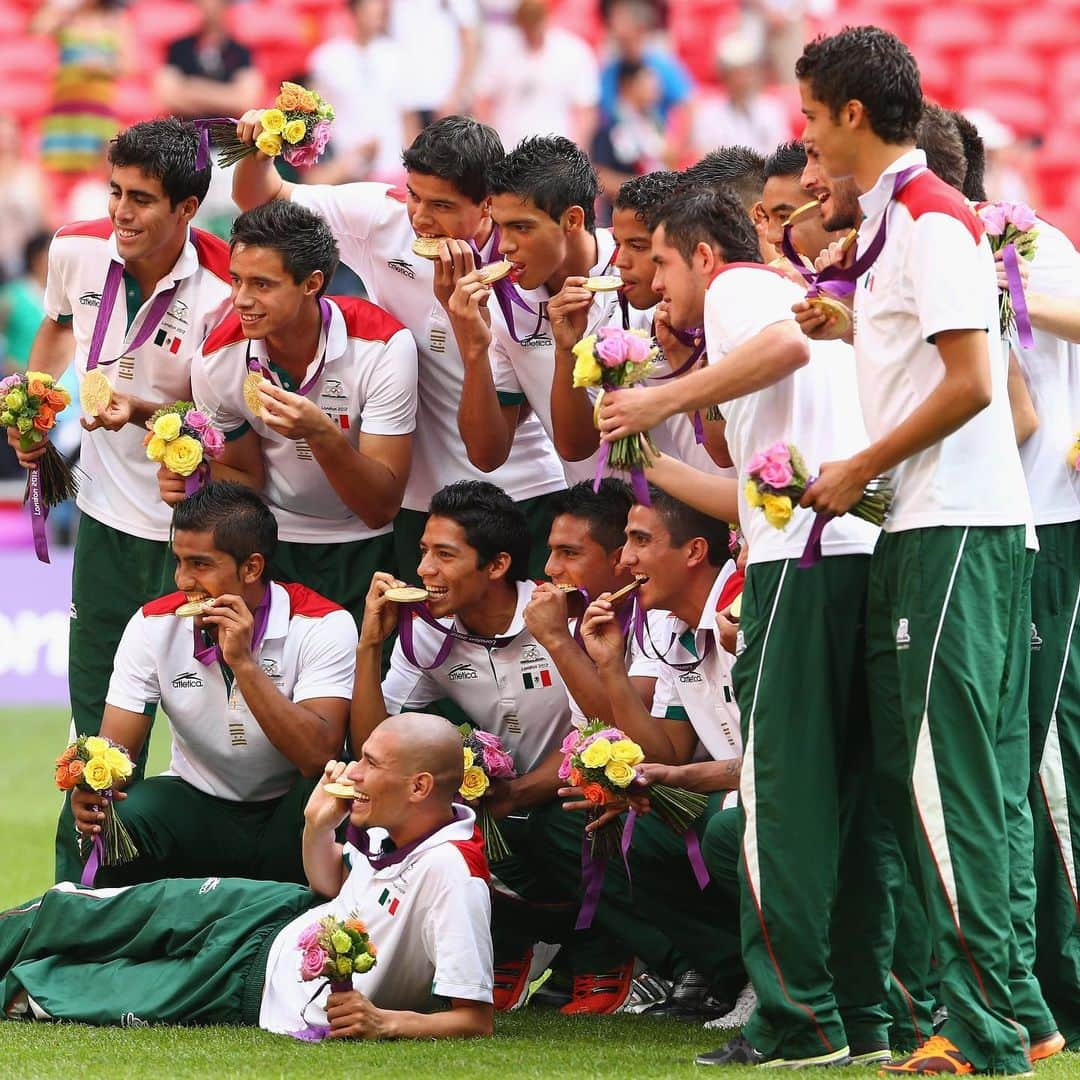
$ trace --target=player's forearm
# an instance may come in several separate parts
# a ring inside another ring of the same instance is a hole
[[[494,1034],[493,1007],[479,1002],[471,1005],[455,1007],[445,1011],[427,1014],[408,1011],[383,1010],[385,1026],[384,1038],[459,1038],[486,1037]]]
[[[458,410],[458,425],[470,462],[481,471],[490,472],[502,465],[508,458],[514,432],[508,429],[496,391],[487,354],[479,352],[466,356],[463,351],[464,373],[462,392]]]
[[[1008,381],[1007,385],[1010,408],[1017,445],[1021,446],[1032,436],[1039,426],[1039,421],[1030,392],[1014,352],[1010,349],[1009,358]]]
[[[593,405],[585,389],[574,388],[572,376],[574,362],[572,354],[562,349],[556,349],[555,368],[550,397],[554,448],[561,459],[567,461],[581,461],[595,453],[599,445],[599,433],[593,421]]]
[[[654,761],[666,764],[680,764],[677,751],[664,731],[661,723],[650,714],[634,689],[624,665],[620,663],[612,662],[597,667],[602,689],[610,703],[611,715],[617,719],[618,727],[631,739],[640,745],[647,761]]]
[[[560,750],[556,749],[547,754],[535,768],[510,782],[514,809],[518,810],[544,804],[556,798],[558,788],[563,784],[557,773],[563,756]]]
[[[400,508],[408,473],[398,476],[383,463],[353,448],[338,428],[329,426],[327,431],[309,440],[312,452],[334,490],[347,508],[371,529],[381,528],[392,521]]]
[[[382,642],[367,644],[361,640],[356,652],[356,668],[349,726],[351,747],[355,756],[378,724],[389,716],[381,688],[381,675]]]
[[[258,152],[243,157],[233,168],[232,198],[235,203],[243,212],[276,199],[285,199],[290,197],[293,185],[282,180],[271,159]]]
[[[233,672],[246,704],[272,745],[308,778],[321,773],[327,761],[341,756],[343,742],[339,730],[327,720],[304,706],[291,701],[281,693],[253,658],[235,668]]]
[[[565,638],[552,643],[542,642],[547,649],[570,695],[586,717],[596,717],[608,722],[612,721],[609,701],[601,683],[597,678],[596,668],[589,657],[567,632]]]
[[[329,898],[335,897],[340,892],[346,873],[343,861],[343,847],[336,842],[334,828],[314,827],[305,822],[302,840],[302,856],[305,875],[312,890]]]
[[[1071,342],[1080,343],[1080,301],[1072,298],[1060,298],[1032,292],[1025,293],[1030,320],[1034,327]]]
[[[666,455],[659,455],[646,470],[647,480],[686,504],[718,520],[734,522],[738,520],[738,481],[732,478],[709,475],[679,460]]]
[[[676,776],[672,779],[673,786],[679,786],[691,791],[706,794],[718,791],[734,790],[738,788],[741,770],[741,758],[725,761],[715,761],[693,762],[677,767]]]
[[[75,350],[73,329],[70,324],[62,324],[46,316],[42,321],[33,341],[27,369],[45,373],[56,379],[63,375],[72,359]]]

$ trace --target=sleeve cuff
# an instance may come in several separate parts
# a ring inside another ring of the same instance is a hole
[[[62,326],[70,326],[73,321],[73,314],[60,314],[55,317],[55,321]]]
[[[667,707],[663,716],[663,719],[682,721],[689,722],[690,718],[685,709],[681,706],[672,705]]]
[[[500,405],[505,406],[520,406],[526,402],[526,397],[523,393],[511,392],[497,391],[497,397]]]
[[[250,424],[246,421],[242,421],[240,426],[229,431],[224,432],[225,442],[231,442],[237,440],[251,429]]]

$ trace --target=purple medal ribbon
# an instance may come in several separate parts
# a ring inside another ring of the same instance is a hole
[[[674,335],[684,346],[690,346],[692,351],[684,363],[677,368],[663,375],[655,376],[653,381],[664,381],[678,377],[695,368],[705,355],[706,345],[704,327],[687,330],[673,330]],[[692,419],[695,441],[699,445],[705,444],[705,433],[700,410],[695,410]]]
[[[376,872],[391,866],[398,865],[406,859],[420,846],[441,830],[447,827],[445,823],[434,828],[408,844],[372,854],[370,853],[369,830],[365,828],[359,828],[349,823],[346,834],[346,841],[363,854],[372,868]],[[455,821],[463,820],[463,816],[454,805]]]
[[[330,1025],[323,1025],[309,1024],[305,1029],[286,1033],[291,1037],[301,1041],[316,1042],[322,1041],[328,1037],[331,1030]],[[331,993],[347,992],[353,990],[352,981],[328,980]],[[302,1019],[307,1008],[322,991],[323,987],[319,986],[308,1000],[301,1013]]]
[[[523,339],[518,337],[513,312],[515,306],[532,315],[537,315],[537,323],[532,335],[527,335],[526,339],[537,334],[546,315],[546,308],[542,305],[539,313],[529,306],[521,296],[514,282],[507,275],[489,286],[494,294],[503,316],[505,324],[513,340],[520,344]],[[477,269],[486,265],[479,249],[474,240],[470,239],[468,243],[473,252]],[[499,227],[495,224],[490,243],[491,252],[498,254],[500,232]]]
[[[822,536],[824,528],[836,516],[828,512],[818,512],[815,516],[808,538],[798,564],[798,568],[803,569],[813,567],[822,559]],[[809,477],[806,486],[807,490],[814,482],[817,477]]]
[[[117,356],[110,360],[99,361],[112,312],[119,291],[124,269],[123,263],[113,259],[108,270],[94,326],[86,364],[86,372],[92,371],[99,366],[104,367],[117,362],[121,357]],[[138,349],[148,340],[167,311],[179,287],[179,282],[155,297],[133,340],[125,343],[123,355]]]
[[[323,343],[323,350],[315,372],[294,391],[305,398],[319,381],[325,368],[329,341],[329,330],[331,318],[331,309],[329,303],[325,297],[320,297],[319,303],[322,320],[322,328],[321,335]],[[247,367],[250,372],[258,372],[271,382],[275,381],[268,367],[260,360],[251,356],[251,341],[247,346]]]
[[[1003,260],[1010,298],[1014,314],[1019,343],[1025,349],[1033,349],[1035,342],[1018,262],[1018,256],[1014,245],[1010,243],[1002,249]]]
[[[649,643],[652,647],[652,655],[645,648],[645,639],[647,630],[645,614],[635,596],[633,618],[633,631],[637,645],[644,655],[657,660],[674,670],[686,673],[695,671],[711,654],[714,641],[713,634],[707,632],[705,647],[698,660],[687,663],[674,663],[665,659],[680,635],[673,631],[667,647],[661,652],[649,636]]]
[[[403,654],[412,665],[424,671],[431,671],[441,667],[448,657],[454,641],[461,641],[490,649],[503,647],[514,641],[520,632],[504,637],[483,636],[461,631],[444,625],[432,616],[425,602],[399,604],[398,627],[399,639]],[[419,663],[415,650],[412,625],[414,616],[418,617],[445,637],[430,665]]]
[[[44,502],[41,485],[40,467],[35,463],[28,471],[26,500],[30,509],[34,549],[37,559],[44,563],[50,563],[46,525],[50,508]]]
[[[257,652],[265,635],[269,619],[271,586],[268,585],[254,613],[254,622],[251,647],[252,654]],[[193,626],[194,642],[194,658],[205,666],[222,662],[220,647],[216,644],[200,644],[200,629]]]

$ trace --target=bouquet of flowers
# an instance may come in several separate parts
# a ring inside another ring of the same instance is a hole
[[[205,123],[210,143],[219,149],[217,164],[224,169],[258,150],[270,157],[282,156],[290,165],[301,167],[316,164],[326,147],[335,116],[334,107],[317,93],[293,82],[283,82],[273,106],[261,113],[262,131],[254,144],[243,143],[236,136],[236,121],[226,118]]]
[[[477,822],[484,837],[486,853],[490,862],[498,862],[509,856],[510,850],[495,820],[491,815],[484,798],[493,779],[513,779],[517,775],[512,758],[496,735],[463,724],[459,727],[463,737],[464,775],[459,795],[468,800],[475,800],[477,805]]]
[[[603,390],[620,388],[640,384],[653,372],[659,351],[646,332],[607,326],[584,338],[574,346],[573,387],[578,388],[601,387],[601,396],[597,398],[595,410],[597,415]],[[641,478],[641,487],[644,487],[644,469],[659,451],[648,433],[620,438],[611,443],[602,443],[600,469],[607,463],[614,468],[630,472],[633,479]]]
[[[209,418],[191,402],[182,401],[157,410],[147,423],[148,432],[144,440],[147,457],[186,479],[189,494],[198,488],[205,479],[209,469],[204,464],[205,458],[217,459],[226,445],[223,433],[211,425]]]
[[[105,804],[105,819],[101,834],[94,837],[94,849],[98,855],[97,863],[109,867],[117,866],[137,858],[138,852],[129,833],[117,815],[111,799],[113,789],[124,784],[132,774],[133,765],[125,748],[102,736],[81,736],[56,759],[55,783],[60,790],[67,791],[78,788],[100,794]],[[84,880],[84,884],[91,884],[96,865],[91,869],[88,864],[90,881]]]
[[[45,453],[28,473],[23,503],[29,503],[33,517],[35,540],[39,558],[48,562],[47,544],[44,525],[48,509],[73,497],[79,488],[74,468],[47,438],[47,433],[55,426],[56,416],[71,403],[70,394],[49,375],[41,372],[28,371],[10,375],[0,381],[0,425],[18,430],[20,450],[27,452],[45,442]]]
[[[624,802],[632,793],[630,789],[638,780],[637,766],[645,759],[640,746],[618,729],[594,719],[581,728],[575,728],[566,736],[561,747],[564,758],[558,773],[561,779],[580,789],[583,797],[595,808],[587,813],[589,822],[597,819],[608,804]],[[703,795],[667,785],[652,784],[647,789],[650,807],[665,824],[681,836],[706,809],[708,801]],[[612,822],[592,832],[591,853],[595,858],[608,858],[619,854],[622,829],[616,822]]]
[[[376,950],[363,923],[353,911],[344,921],[331,916],[323,917],[305,929],[298,940],[298,947],[301,951],[300,976],[302,981],[328,980],[335,991],[350,989],[352,973],[364,974],[376,965]]]
[[[1018,313],[1020,316],[1019,329],[1030,337],[1031,327],[1027,317],[1021,277],[1016,262],[1018,256],[1030,261],[1036,253],[1038,233],[1036,228],[1037,218],[1031,207],[1020,203],[999,202],[982,205],[978,212],[993,252],[1004,251],[1004,263],[1009,287],[1001,290],[999,298],[999,317],[1002,336],[1007,336],[1018,328]],[[1030,344],[1020,341],[1027,347],[1033,346],[1033,338]]]
[[[744,490],[747,501],[752,508],[762,510],[769,524],[778,529],[784,529],[792,517],[794,506],[812,482],[802,455],[794,445],[778,442],[753,456],[748,465],[748,477]],[[848,512],[858,518],[880,526],[886,517],[892,498],[892,491],[885,479],[880,478],[871,482],[858,502]]]
[[[1069,450],[1066,456],[1066,462],[1073,471],[1080,472],[1080,431],[1074,436],[1074,441]]]

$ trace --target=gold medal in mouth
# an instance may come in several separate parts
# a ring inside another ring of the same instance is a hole
[[[513,268],[514,264],[507,260],[503,260],[484,267],[479,271],[478,280],[485,284],[490,285],[500,280],[510,274]]]
[[[333,782],[323,785],[323,790],[329,794],[339,799],[352,800],[356,798],[356,790],[351,785],[337,782]]]
[[[617,604],[625,598],[630,595],[650,579],[646,576],[642,576],[637,578],[632,582],[618,590],[610,596],[609,602],[613,604]]]
[[[193,617],[203,613],[214,603],[214,598],[204,594],[205,595],[190,598],[184,603],[178,606],[174,613],[175,617]]]
[[[440,237],[418,236],[412,241],[412,249],[413,253],[423,258],[431,260],[438,260],[440,252],[440,241],[446,238]]]
[[[426,600],[429,596],[428,590],[422,588],[406,586],[388,589],[382,594],[385,599],[395,603],[414,603]]]
[[[583,284],[584,288],[595,293],[604,292],[615,291],[622,287],[623,281],[621,277],[614,275],[601,275],[587,278]]]

